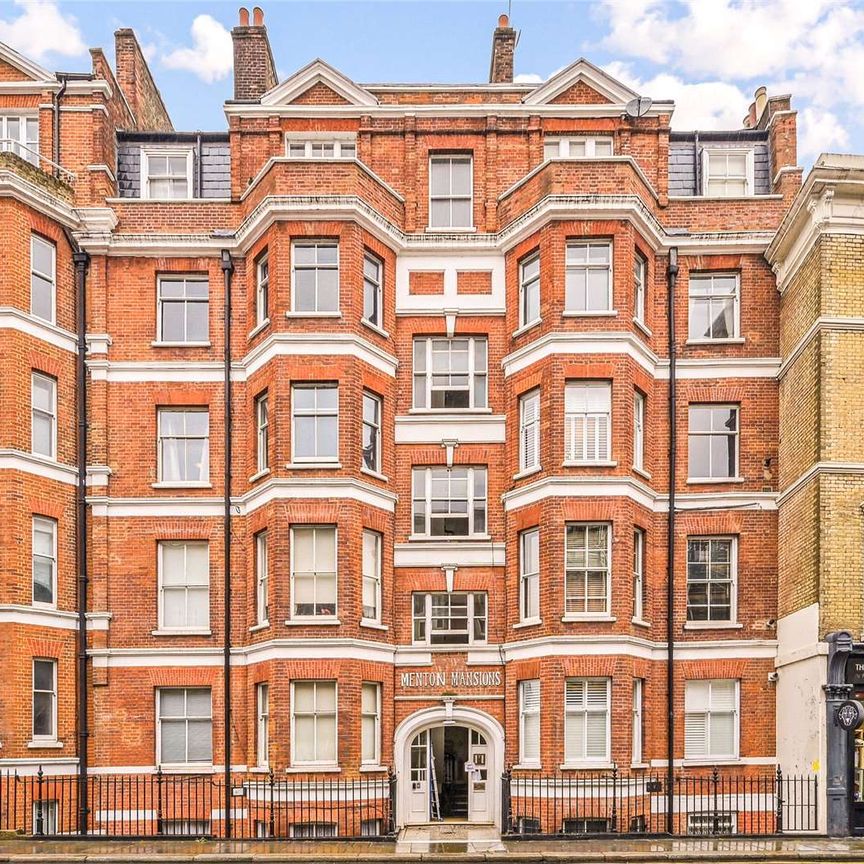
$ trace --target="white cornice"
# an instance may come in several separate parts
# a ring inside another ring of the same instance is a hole
[[[36,455],[13,449],[0,449],[0,470],[13,471],[19,471],[68,485],[77,485],[77,468],[71,465],[64,464]]]
[[[290,103],[316,84],[322,83],[346,100],[355,108],[361,107],[366,108],[378,105],[378,99],[368,91],[353,82],[338,70],[319,58],[317,58],[305,66],[262,96],[260,101],[261,105],[271,108],[291,108]]]
[[[828,460],[815,463],[783,489],[777,500],[778,505],[782,505],[811,481],[823,475],[846,475],[859,477],[864,486],[864,463],[854,462],[826,461]]]
[[[846,316],[821,316],[814,321],[789,353],[783,360],[778,373],[779,378],[783,378],[817,334],[825,332],[864,332],[864,317]]]
[[[567,89],[578,83],[582,82],[613,103],[625,104],[640,95],[584,58],[580,58],[555,74],[522,99],[525,104],[534,106],[547,104]]]
[[[394,567],[440,568],[445,566],[460,567],[503,567],[505,563],[505,543],[495,543],[490,540],[424,540],[394,544],[393,561]]]
[[[14,604],[1,604],[0,609],[0,624],[41,627],[64,630],[78,630],[78,616],[77,612],[45,607],[29,606]],[[107,631],[111,617],[110,613],[94,613],[86,614],[88,631]]]
[[[463,443],[504,443],[505,437],[506,415],[480,415],[473,413],[462,415],[454,413],[433,414],[424,412],[411,415],[400,415],[395,418],[395,444],[439,443],[445,440]]]
[[[11,197],[31,207],[46,216],[69,228],[74,228],[78,226],[79,222],[76,212],[70,203],[64,199],[52,194],[42,187],[28,181],[13,170],[3,167],[0,171],[0,196]]]
[[[29,58],[17,51],[6,43],[0,42],[0,59],[17,69],[30,78],[36,80],[32,83],[60,86],[55,75]],[[9,84],[18,82],[5,82]]]
[[[56,326],[14,307],[0,306],[0,329],[11,329],[26,334],[62,350],[73,353],[77,353],[77,338],[75,334],[62,328]]]

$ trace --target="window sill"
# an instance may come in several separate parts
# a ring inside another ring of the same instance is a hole
[[[633,322],[639,330],[640,329],[647,337],[653,337],[653,333],[643,321],[638,318],[634,317]]]
[[[652,626],[651,623],[643,619],[635,616],[631,618],[631,623],[639,627],[645,628],[649,628]]]
[[[267,628],[270,626],[269,620],[268,620],[249,627],[249,632],[252,633],[258,632]]]
[[[377,773],[384,772],[388,771],[388,767],[376,764],[374,765],[370,764],[368,765],[361,765],[359,769],[359,773]]]
[[[158,766],[163,774],[173,774],[177,775],[186,774],[215,774],[216,770],[211,763],[198,765],[196,764],[163,764]]]
[[[512,480],[516,481],[535,474],[542,470],[542,466],[537,465],[532,467],[520,470],[520,471],[512,476]]]
[[[737,484],[745,482],[745,478],[739,476],[737,477],[698,478],[688,478],[686,482],[688,484]]]
[[[252,339],[265,329],[271,322],[270,318],[268,317],[254,327],[247,335],[247,339]]]
[[[317,763],[308,765],[293,765],[285,768],[285,773],[291,774],[308,773],[341,773],[341,767],[338,763],[324,764]]]
[[[613,623],[617,621],[616,616],[606,615],[564,615],[561,619],[562,622],[567,623],[589,623],[600,622]]]
[[[511,770],[529,770],[534,771],[543,769],[540,763],[519,763],[511,766]]]
[[[31,740],[26,745],[28,749],[60,749],[65,746],[63,742],[56,740],[47,740],[43,741],[37,740]]]
[[[691,346],[731,345],[738,345],[743,344],[747,341],[742,337],[732,337],[734,338],[712,339],[687,339],[684,345]]]
[[[430,543],[438,543],[443,542],[447,543],[470,542],[491,542],[492,537],[486,533],[481,535],[442,535],[438,536],[418,535],[409,535],[408,542],[415,543],[419,543],[423,542]]]
[[[384,338],[389,339],[391,334],[387,331],[370,321],[364,318],[361,318],[361,324]]]
[[[389,482],[389,478],[381,473],[365,467],[361,466],[361,473],[369,476],[381,481],[385,482]]]
[[[342,315],[341,311],[323,311],[319,312],[311,311],[299,311],[289,310],[285,312],[285,316],[290,319],[295,318],[320,318],[341,319]]]
[[[743,623],[737,622],[709,621],[686,621],[683,626],[683,630],[708,630],[739,629],[743,628]]]
[[[151,635],[160,637],[167,636],[211,636],[213,632],[209,629],[199,628],[159,628],[151,631]]]
[[[389,627],[379,622],[368,619],[361,619],[359,623],[360,627],[382,631],[388,631]]]
[[[644,469],[633,465],[633,472],[639,475],[645,479],[651,481],[652,477],[651,473]]]
[[[290,462],[285,465],[285,469],[294,470],[313,470],[317,469],[326,470],[338,470],[342,468],[341,462]]]
[[[725,766],[737,765],[741,764],[740,757],[726,756],[722,756],[714,759],[709,757],[696,759],[689,759],[685,758],[681,763],[682,767],[702,767]]]
[[[312,617],[310,618],[300,618],[288,619],[284,622],[286,626],[338,626],[342,623],[340,619],[333,617]]]
[[[539,618],[532,618],[530,619],[526,619],[517,623],[512,625],[512,629],[516,630],[541,625],[543,620]]]
[[[253,774],[269,774],[270,770],[269,765],[260,765],[247,768],[248,773]]]
[[[614,310],[597,310],[569,311],[565,310],[562,314],[563,318],[601,317],[618,317],[618,311],[613,309]]]
[[[595,461],[581,460],[566,460],[562,463],[562,467],[608,467],[612,468],[617,467],[618,463],[616,460],[599,460]]]
[[[633,769],[646,769],[650,768],[650,764],[643,762],[636,763],[631,763],[630,768]]]
[[[427,415],[433,417],[437,415],[467,415],[465,416],[477,415],[492,414],[492,408],[442,408],[438,409],[430,408],[417,408],[411,407],[408,412],[409,415]]]
[[[522,325],[510,335],[514,339],[525,333],[542,323],[543,318],[537,318],[537,319]]]
[[[158,489],[213,489],[212,485],[209,481],[178,482],[160,481],[151,484],[151,488]]]
[[[476,233],[478,228],[471,226],[428,226],[424,229],[426,233],[436,233],[440,234],[457,233]]]
[[[585,761],[579,762],[563,763],[559,765],[559,770],[612,770],[615,763],[603,761]]]
[[[211,347],[211,343],[208,341],[183,342],[163,341],[155,340],[151,342],[151,347],[163,348],[207,348]]]
[[[249,478],[248,482],[253,483],[270,473],[270,468],[268,467],[260,470],[251,476]]]

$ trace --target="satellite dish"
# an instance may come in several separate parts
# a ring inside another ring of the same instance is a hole
[[[646,96],[639,96],[629,101],[625,107],[625,111],[628,116],[632,118],[637,118],[645,116],[650,109],[653,103],[651,98]]]

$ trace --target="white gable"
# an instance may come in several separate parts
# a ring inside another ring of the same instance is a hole
[[[4,62],[18,69],[27,77],[36,81],[57,83],[55,75],[24,56],[6,44],[0,41],[0,61]]]
[[[527,95],[522,101],[526,104],[540,105],[549,103],[557,96],[577,83],[582,82],[596,91],[613,103],[621,104],[629,101],[639,95],[584,58],[581,58],[558,73]]]
[[[379,104],[377,98],[322,60],[316,59],[262,96],[261,105],[287,105],[318,83],[322,83],[352,104],[371,106]]]

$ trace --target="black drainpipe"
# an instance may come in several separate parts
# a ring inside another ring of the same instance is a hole
[[[201,135],[198,133],[196,141],[196,149],[195,153],[196,165],[196,178],[197,188],[193,193],[195,197],[202,198],[203,194],[202,190],[203,182],[202,151],[202,142]]]
[[[54,163],[53,172],[55,177],[59,177],[60,151],[60,107],[61,99],[67,89],[68,81],[65,76],[57,75],[60,82],[60,87],[53,97],[53,148],[52,159]]]
[[[229,251],[224,248],[221,252],[221,267],[224,279],[224,321],[223,328],[224,350],[224,514],[223,518],[224,534],[224,582],[223,661],[224,707],[225,836],[230,839],[232,826],[231,811],[231,681],[230,653],[231,641],[231,513],[232,417],[231,356],[231,287],[234,265]]]
[[[678,247],[670,247],[667,268],[668,300],[669,388],[668,417],[669,421],[669,481],[667,528],[667,686],[667,773],[666,830],[670,835],[674,833],[674,742],[675,738],[674,659],[674,601],[675,499],[677,443],[675,309],[675,289],[678,272]]]

